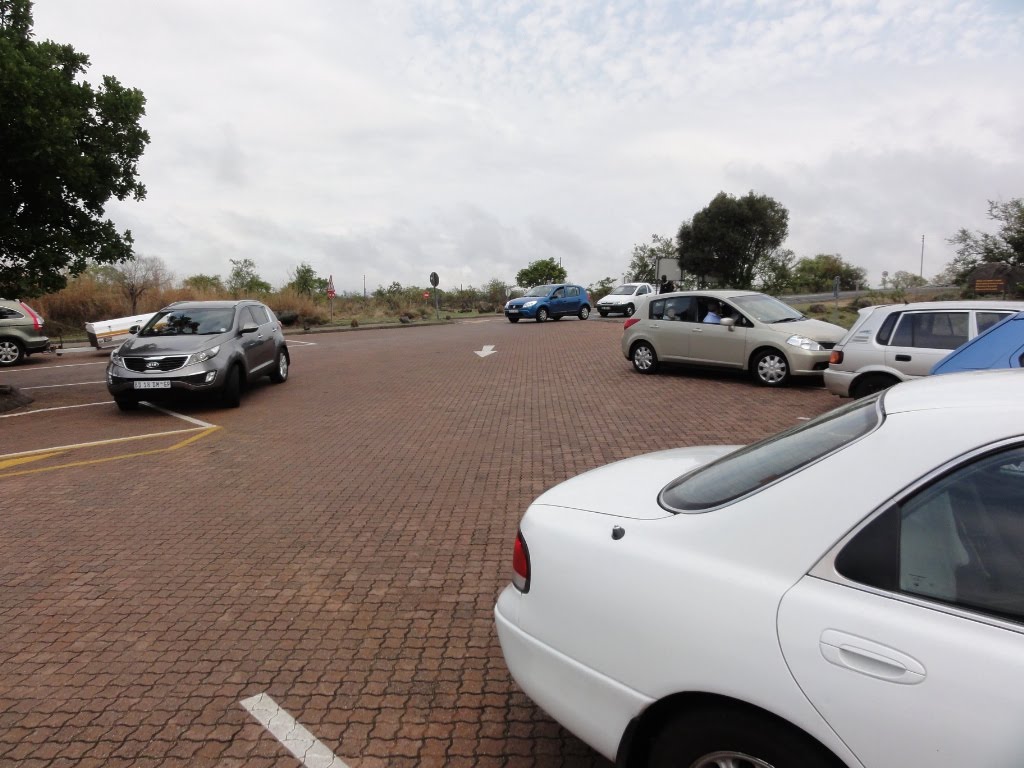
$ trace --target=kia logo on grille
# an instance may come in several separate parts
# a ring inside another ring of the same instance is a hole
[[[160,363],[155,361],[151,361],[146,363],[146,368],[148,369],[152,369],[159,368],[160,364]]]

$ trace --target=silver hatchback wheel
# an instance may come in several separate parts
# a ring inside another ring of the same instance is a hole
[[[651,346],[645,342],[639,342],[632,349],[631,360],[635,369],[640,373],[650,374],[655,372],[658,365],[657,355]]]
[[[789,377],[788,363],[784,355],[774,350],[765,350],[755,356],[752,368],[755,380],[765,386],[776,387],[784,385]]]

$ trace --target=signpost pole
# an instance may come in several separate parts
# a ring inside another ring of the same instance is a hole
[[[430,282],[433,287],[436,319],[440,320],[439,309],[439,302],[437,290],[437,287],[439,283],[439,277],[436,272],[432,272],[429,277]]]

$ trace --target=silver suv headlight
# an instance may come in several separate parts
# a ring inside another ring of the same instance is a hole
[[[123,357],[120,354],[120,346],[118,348],[112,351],[110,360],[112,365],[120,367],[124,367]]]
[[[809,351],[823,351],[824,348],[816,341],[804,336],[798,335],[793,335],[787,339],[787,344]]]
[[[218,345],[191,355],[187,363],[186,364],[202,363],[216,356],[220,349],[220,345]]]

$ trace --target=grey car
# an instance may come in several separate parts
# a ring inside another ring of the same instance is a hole
[[[771,296],[750,291],[728,290],[706,290],[667,293],[638,299],[636,313],[625,321],[621,347],[623,354],[640,373],[654,373],[661,363],[677,363],[748,371],[756,383],[769,387],[783,386],[793,377],[820,377],[828,365],[830,350],[847,331],[840,326],[808,318],[794,308]]]
[[[176,302],[155,313],[145,325],[133,328],[134,335],[113,351],[107,370],[107,387],[122,411],[137,409],[140,400],[150,400],[177,394],[210,394],[226,407],[238,407],[243,387],[265,374],[275,383],[282,383],[288,379],[290,358],[280,323],[268,307],[255,300]]]
[[[49,350],[50,346],[49,338],[43,332],[43,318],[23,301],[0,299],[0,367],[12,366],[21,362],[29,355]]]

